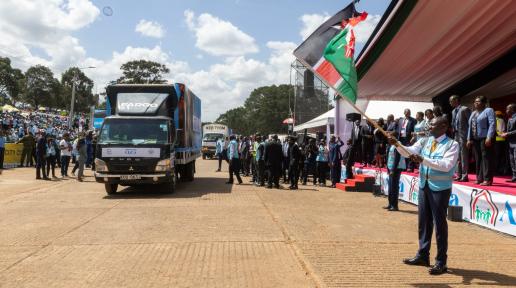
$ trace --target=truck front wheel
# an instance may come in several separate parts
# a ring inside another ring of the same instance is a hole
[[[108,195],[112,195],[116,194],[117,188],[118,188],[118,184],[115,184],[105,183],[105,188],[106,192]]]

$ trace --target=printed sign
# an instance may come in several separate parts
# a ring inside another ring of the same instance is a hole
[[[463,206],[463,220],[491,229],[516,236],[516,217],[515,213],[516,205],[516,196],[500,193],[493,191],[474,188],[458,184],[453,184],[450,198],[449,205],[459,206]],[[400,193],[400,200],[418,205],[419,183],[419,177],[410,175],[402,174],[400,178]],[[388,176],[386,172],[379,173],[376,169],[360,169],[354,168],[355,174],[366,174],[376,177],[376,183],[382,185],[382,191],[386,196],[388,193]]]
[[[155,115],[162,104],[167,98],[168,94],[162,93],[118,93],[117,98],[117,110],[120,115],[137,115],[142,114]]]
[[[4,156],[4,168],[12,168],[20,166],[22,154],[23,148],[23,144],[7,143],[6,143],[4,149],[5,147]],[[32,158],[32,155],[28,156]]]
[[[160,148],[124,148],[116,147],[114,148],[102,148],[102,157],[127,157],[131,158],[132,157],[137,158],[135,157],[150,158],[160,158]]]

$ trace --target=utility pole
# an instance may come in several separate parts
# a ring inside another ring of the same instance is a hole
[[[68,126],[70,130],[71,128],[73,123],[74,109],[75,100],[76,84],[76,77],[74,74],[74,77],[72,81],[72,89],[71,106],[69,118],[69,121]]]
[[[75,101],[76,87],[76,83],[78,80],[78,76],[76,72],[75,71],[74,76],[72,82],[72,91],[70,111],[68,126],[70,130],[71,128],[73,123],[74,111]],[[88,67],[77,68],[80,70],[87,69],[93,69],[97,67],[91,66]]]

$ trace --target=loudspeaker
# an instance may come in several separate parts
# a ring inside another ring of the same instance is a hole
[[[346,114],[346,120],[352,122],[354,122],[358,120],[359,122],[361,119],[361,114],[357,113],[350,113]]]
[[[448,208],[447,219],[451,221],[458,222],[464,221],[463,220],[462,216],[463,212],[463,207],[461,206],[454,206],[450,205]]]

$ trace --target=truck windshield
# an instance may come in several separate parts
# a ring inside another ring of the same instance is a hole
[[[98,144],[130,144],[134,145],[143,144],[167,144],[168,142],[169,128],[168,121],[161,119],[105,119],[104,125],[102,127]]]
[[[210,142],[215,142],[219,139],[224,137],[223,134],[215,134],[211,133],[209,134],[205,134],[203,138],[203,141]]]

